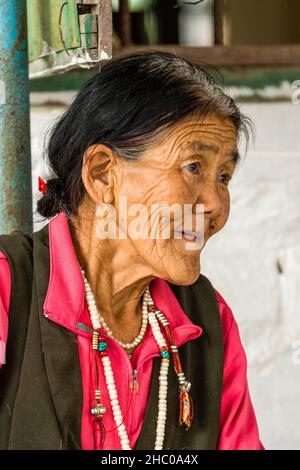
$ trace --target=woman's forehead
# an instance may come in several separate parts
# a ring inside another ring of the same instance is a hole
[[[223,152],[227,154],[238,155],[237,144],[237,132],[235,127],[231,120],[227,118],[220,118],[216,115],[211,115],[200,121],[195,122],[195,119],[187,119],[178,123],[161,136],[157,143],[153,145],[145,155],[146,158],[156,159],[160,155],[166,158],[173,158],[194,152],[206,152],[215,153]]]
[[[237,133],[236,129],[232,121],[228,117],[224,118],[214,113],[210,113],[203,117],[197,118],[187,118],[183,120],[176,123],[170,133],[170,137],[173,137],[176,141],[176,138],[187,138],[186,145],[190,144],[189,135],[191,138],[198,134],[209,137],[209,136],[223,138],[235,138]]]

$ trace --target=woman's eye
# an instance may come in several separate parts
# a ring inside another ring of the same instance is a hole
[[[226,185],[228,185],[231,178],[232,177],[228,174],[224,174],[219,177],[224,179],[223,180],[222,182]]]
[[[188,164],[185,168],[191,173],[194,174],[198,174],[199,172],[199,168],[198,163],[190,163],[192,164]]]

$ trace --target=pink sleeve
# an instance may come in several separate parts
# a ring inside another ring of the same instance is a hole
[[[11,284],[11,276],[9,264],[4,254],[0,250],[0,369],[3,363],[5,365],[5,357],[6,345],[8,333],[8,319],[10,298]]]
[[[249,392],[247,378],[247,360],[245,352],[241,342],[238,326],[230,308],[220,294],[216,291],[220,309],[223,330],[224,344],[224,362],[223,385],[221,404],[221,409],[220,426],[218,444],[218,450],[265,450],[260,440],[256,418]]]

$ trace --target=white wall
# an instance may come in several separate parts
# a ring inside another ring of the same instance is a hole
[[[208,276],[230,305],[238,322],[243,343],[247,352],[249,387],[255,409],[263,443],[269,449],[300,449],[300,433],[298,427],[300,420],[300,365],[292,362],[293,348],[300,339],[300,106],[284,103],[241,104],[242,110],[253,118],[256,126],[256,143],[236,173],[231,183],[231,214],[226,226],[207,243],[202,256],[202,272]]]
[[[269,449],[300,449],[300,433],[297,426],[300,421],[300,364],[294,364],[292,358],[294,341],[300,340],[300,107],[287,102],[278,103],[242,104],[241,109],[252,117],[257,129],[255,148],[251,148],[245,160],[230,183],[232,199],[230,218],[222,231],[209,240],[202,254],[202,270],[229,303],[238,322],[243,343],[247,354],[249,367],[248,372],[249,385],[263,444]],[[37,197],[37,175],[47,176],[41,157],[43,136],[51,121],[65,110],[65,105],[57,105],[32,106],[31,120],[32,128],[33,184],[34,193]],[[71,95],[63,95],[62,101],[70,102]],[[39,97],[32,96],[33,102],[40,101]],[[36,223],[34,228],[38,229],[40,225]],[[61,96],[55,95],[56,102]]]

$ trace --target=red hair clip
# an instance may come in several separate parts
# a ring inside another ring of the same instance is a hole
[[[38,190],[43,193],[46,191],[47,187],[47,185],[43,179],[39,176],[38,177]]]

